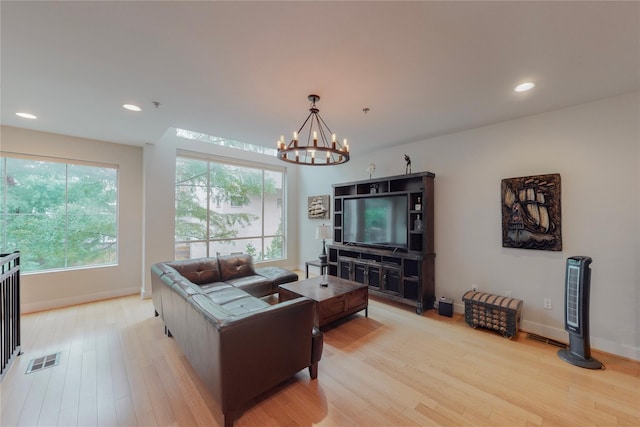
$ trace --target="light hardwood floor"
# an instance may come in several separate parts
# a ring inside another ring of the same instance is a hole
[[[557,348],[527,339],[523,332],[510,341],[493,332],[468,327],[460,314],[448,319],[431,310],[418,317],[412,309],[371,298],[368,319],[360,313],[324,333],[324,351],[317,381],[310,380],[306,369],[259,400],[238,419],[235,426],[532,426],[640,426],[640,363],[593,351],[595,357],[606,364],[606,370],[592,371],[570,365],[557,357]],[[161,320],[153,315],[152,301],[131,296],[22,316],[22,354],[1,383],[1,426],[91,425],[110,426],[215,426],[215,405],[173,339],[164,336]],[[60,365],[30,374],[24,374],[30,359],[57,352],[62,354]]]

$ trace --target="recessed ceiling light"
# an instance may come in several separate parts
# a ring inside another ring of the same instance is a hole
[[[514,88],[514,91],[519,92],[524,92],[529,90],[535,87],[535,83],[531,82],[527,82],[520,84]]]
[[[141,110],[141,108],[135,105],[131,104],[124,104],[123,107],[124,108],[131,111],[140,112]]]
[[[37,116],[34,115],[29,113],[21,112],[17,112],[16,115],[23,118],[30,119],[37,119]]]

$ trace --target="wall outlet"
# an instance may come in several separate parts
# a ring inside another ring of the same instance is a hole
[[[474,291],[478,291],[478,285],[474,284],[471,285],[471,290]]]
[[[551,310],[552,308],[552,304],[551,299],[547,298],[545,298],[544,301],[544,309]]]
[[[512,294],[510,290],[506,290],[505,292],[505,296],[510,298],[512,295]]]

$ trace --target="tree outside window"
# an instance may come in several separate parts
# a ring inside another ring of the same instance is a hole
[[[187,259],[242,252],[252,255],[256,261],[279,259],[284,258],[283,209],[282,205],[284,172],[188,157],[178,157],[176,164],[176,204],[175,255],[176,259]]]
[[[117,263],[117,169],[113,167],[103,167],[9,157],[0,157],[0,249],[5,253],[17,250],[21,251],[21,271],[28,272],[113,264]]]

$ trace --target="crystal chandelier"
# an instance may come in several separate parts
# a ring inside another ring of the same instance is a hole
[[[311,103],[310,113],[298,131],[293,133],[293,138],[287,145],[283,135],[277,143],[277,157],[282,160],[290,163],[321,166],[341,164],[346,163],[349,159],[349,147],[346,139],[344,139],[342,144],[336,140],[336,136],[329,128],[319,114],[319,110],[316,106],[316,102],[320,100],[319,95],[312,94],[307,97]],[[298,139],[306,134],[306,141]],[[308,123],[308,129],[305,129]]]

